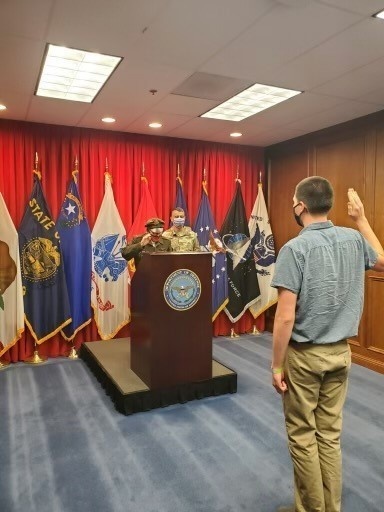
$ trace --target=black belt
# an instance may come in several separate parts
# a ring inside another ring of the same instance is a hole
[[[319,343],[315,343],[310,341],[308,342],[298,342],[294,340],[290,339],[289,344],[296,347],[303,346],[314,346],[312,345],[321,346],[326,346],[344,343],[348,340],[346,339],[339,340],[335,342]]]

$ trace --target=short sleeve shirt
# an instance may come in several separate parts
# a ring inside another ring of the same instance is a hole
[[[364,271],[373,267],[377,261],[378,255],[359,232],[353,229],[334,226],[331,221],[310,224],[302,230],[299,235],[283,246],[279,253],[271,286],[290,290],[297,295],[296,315],[291,338],[298,342],[331,343],[357,335],[363,308],[364,294]]]

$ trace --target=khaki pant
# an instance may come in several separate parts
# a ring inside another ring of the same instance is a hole
[[[351,353],[347,342],[344,340],[336,343],[324,345],[289,343],[285,368],[285,374],[288,390],[284,395],[283,402],[289,448],[294,468],[295,498],[295,512],[341,512],[341,502],[342,478],[340,439],[342,423],[342,410],[347,392],[348,374],[351,364]]]

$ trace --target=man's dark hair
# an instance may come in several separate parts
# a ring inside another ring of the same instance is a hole
[[[175,211],[182,213],[185,213],[183,209],[180,207],[176,207],[174,209],[173,207],[171,214],[174,210]]]
[[[314,176],[302,180],[296,187],[295,194],[297,201],[301,201],[306,204],[307,209],[310,214],[325,214],[329,212],[333,205],[334,192],[331,184],[327,179],[318,176]]]

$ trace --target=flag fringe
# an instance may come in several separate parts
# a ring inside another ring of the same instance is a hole
[[[72,341],[79,331],[85,327],[85,326],[89,325],[92,320],[92,318],[89,319],[81,325],[77,327],[77,328],[74,332],[70,337],[67,337],[64,333],[64,331],[61,331],[61,334],[63,338],[67,341]]]
[[[277,299],[276,299],[267,303],[264,307],[260,309],[255,313],[252,310],[252,306],[249,308],[252,315],[254,319],[258,318],[258,317],[273,305],[277,303]]]
[[[2,357],[10,348],[14,346],[21,337],[26,328],[23,327],[18,329],[17,328],[17,332],[15,338],[2,349],[0,351],[0,357]]]
[[[238,314],[236,318],[235,317],[234,319],[226,307],[225,310],[224,310],[231,322],[234,323],[236,322],[243,316],[247,309],[248,309],[256,302],[260,299],[261,295],[259,295],[259,296],[250,302],[245,306],[244,307],[242,311]]]
[[[226,298],[219,308],[217,310],[213,316],[212,317],[212,322],[216,319],[220,312],[225,308],[229,301],[229,300],[230,299]]]
[[[63,323],[59,326],[53,331],[45,336],[39,340],[37,335],[34,331],[31,325],[26,316],[25,317],[25,322],[30,332],[36,343],[36,344],[40,345],[41,344],[52,337],[56,334],[67,325],[72,322],[72,318],[70,318]]]
[[[124,326],[129,324],[131,319],[131,318],[130,314],[128,319],[123,321],[121,324],[119,324],[113,332],[107,335],[103,335],[101,332],[101,325],[99,324],[95,315],[94,317],[98,332],[102,340],[107,341],[112,339]],[[91,305],[95,313],[97,309],[93,304],[92,304]]]

